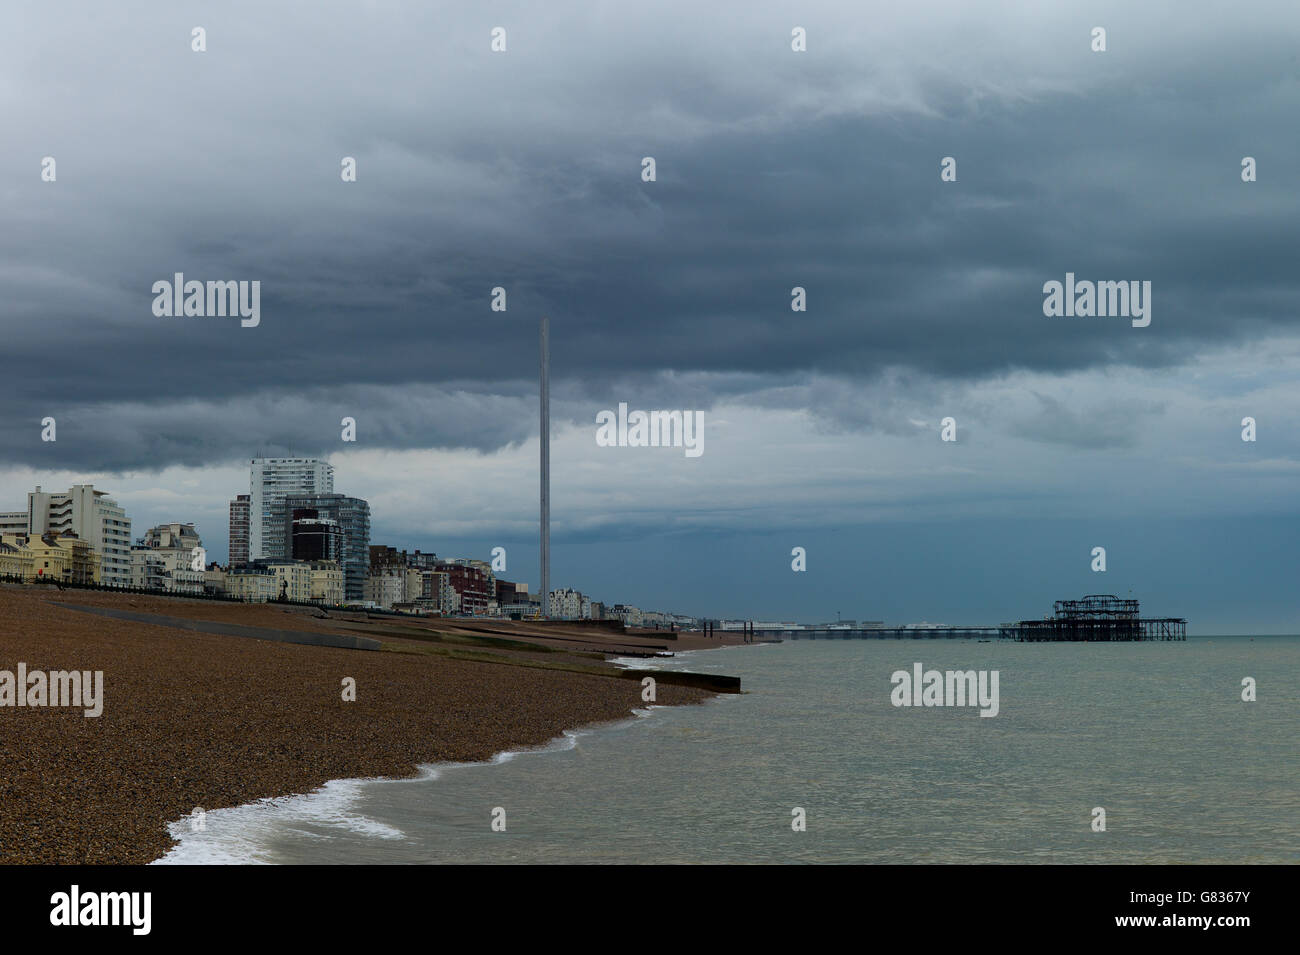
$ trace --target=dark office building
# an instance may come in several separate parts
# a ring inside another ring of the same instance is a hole
[[[328,532],[313,533],[309,528],[309,524],[332,523],[337,527],[336,558],[302,558],[307,559],[335,559],[341,564],[344,574],[345,601],[359,603],[365,600],[365,583],[369,570],[370,511],[368,501],[335,493],[286,496],[281,506],[286,530],[286,541],[293,541],[295,511],[315,511],[315,521],[308,520],[303,526],[305,546],[328,546]],[[307,543],[315,537],[316,545]],[[297,557],[292,552],[284,557]]]
[[[291,542],[291,555],[294,560],[317,561],[341,561],[342,534],[338,522],[321,516],[318,508],[293,508],[289,538]]]
[[[231,567],[239,567],[247,565],[249,556],[250,494],[241,494],[229,503],[229,563]]]

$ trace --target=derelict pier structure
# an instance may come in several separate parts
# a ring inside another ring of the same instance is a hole
[[[1182,618],[1143,618],[1139,616],[1139,600],[1124,599],[1111,595],[1088,595],[1079,600],[1059,600],[1055,602],[1054,615],[1040,620],[1026,620],[1002,627],[1000,636],[1024,642],[1059,641],[1108,642],[1119,641],[1186,640],[1186,620]]]

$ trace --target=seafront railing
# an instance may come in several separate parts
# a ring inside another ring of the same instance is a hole
[[[237,603],[260,603],[328,609],[348,609],[346,605],[338,605],[317,601],[282,600],[274,598],[258,601],[247,601],[240,596],[223,593],[183,591],[65,580],[41,577],[33,578],[20,575],[0,575],[0,582],[42,587],[58,590],[84,590],[157,596]]]

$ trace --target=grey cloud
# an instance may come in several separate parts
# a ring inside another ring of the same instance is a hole
[[[512,51],[491,60],[483,21],[371,10],[355,23],[328,5],[313,19],[242,5],[177,18],[128,4],[122,16],[92,15],[64,30],[16,13],[4,94],[14,117],[0,162],[5,212],[23,228],[0,232],[7,352],[4,461],[126,468],[172,457],[186,463],[237,459],[266,444],[326,450],[345,404],[375,445],[495,448],[531,434],[537,317],[551,315],[557,400],[656,396],[659,406],[702,407],[738,394],[810,408],[829,426],[905,431],[924,389],[992,379],[1017,369],[1063,373],[1088,367],[1170,368],[1205,348],[1295,328],[1300,293],[1290,258],[1300,234],[1286,157],[1300,153],[1295,125],[1276,121],[1300,103],[1290,48],[1300,17],[1277,5],[1278,30],[1242,41],[1235,24],[1185,17],[1166,29],[1158,16],[1104,5],[1114,50],[1101,59],[1078,52],[1077,18],[1042,15],[1045,41],[1071,53],[1029,48],[1008,4],[967,35],[947,20],[935,30],[898,12],[876,21],[849,5],[807,11],[816,55],[792,59],[785,12],[760,7],[744,24],[684,7],[593,25],[574,13],[505,6]],[[1154,322],[1143,331],[1114,320],[1044,318],[1041,285],[1070,271],[1082,277],[1154,281]],[[194,279],[261,279],[263,323],[255,330],[217,319],[155,319],[150,284],[179,271]],[[62,417],[57,449],[31,440],[44,413]],[[209,29],[209,54],[189,53],[188,28],[196,17]],[[1053,442],[1047,414],[1019,424],[1023,437]],[[60,159],[58,184],[39,183],[36,161],[48,153]],[[1237,164],[1246,153],[1260,158],[1260,182],[1241,184]],[[359,157],[359,183],[338,181],[341,156]],[[958,157],[959,182],[939,183],[939,158]],[[507,287],[509,312],[488,311],[489,289]],[[658,158],[659,182],[641,183],[639,159]],[[793,285],[808,288],[808,313],[789,311]],[[887,51],[874,34],[908,40],[907,56]],[[893,394],[907,376],[930,384],[914,394]]]

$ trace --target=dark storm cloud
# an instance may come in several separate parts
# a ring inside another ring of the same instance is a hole
[[[111,468],[242,459],[261,446],[321,454],[337,446],[339,417],[356,415],[369,446],[494,448],[531,434],[538,316],[551,315],[557,397],[575,409],[632,390],[680,408],[751,390],[805,401],[846,423],[871,427],[874,418],[804,386],[814,377],[861,386],[895,374],[930,383],[973,381],[1021,369],[1052,372],[1118,365],[1169,367],[1205,348],[1294,327],[1300,298],[1292,257],[1300,236],[1294,186],[1300,135],[1288,121],[1300,99],[1286,30],[1239,44],[1210,21],[1165,41],[1143,24],[1144,60],[1123,44],[1097,58],[1061,51],[1078,82],[1021,92],[971,85],[972,70],[932,67],[898,81],[921,99],[919,106],[843,108],[892,78],[838,51],[792,62],[785,15],[773,19],[770,49],[746,33],[705,51],[675,36],[673,24],[604,34],[578,17],[551,31],[538,11],[512,13],[510,53],[487,53],[487,21],[461,15],[451,27],[430,13],[339,6],[302,20],[249,7],[86,19],[59,31],[18,17],[7,42],[2,99],[14,119],[0,157],[5,219],[0,245],[6,355],[0,446],[7,462]],[[243,330],[234,319],[153,317],[151,284],[178,271],[193,279],[260,279],[262,324]],[[1152,326],[1133,330],[1124,319],[1045,319],[1041,287],[1071,271],[1082,279],[1152,281]],[[1086,26],[1045,32],[1043,43],[1084,43]],[[38,442],[42,416],[60,418],[58,448]],[[189,27],[208,27],[209,53],[189,52]],[[1240,182],[1241,156],[1259,159],[1260,182]],[[341,156],[358,157],[359,182],[339,181]],[[39,182],[38,160],[58,159],[58,183]],[[958,183],[939,182],[939,160],[957,157]],[[945,52],[939,40],[907,52],[923,63]],[[790,288],[807,288],[808,313],[790,312]],[[640,182],[641,156],[657,158],[658,182]],[[1027,422],[1016,433],[1049,442],[1056,431]],[[489,311],[489,291],[507,288],[509,312]],[[852,8],[819,14],[827,32]],[[1122,13],[1112,13],[1112,36],[1124,37]],[[1001,35],[1020,44],[1011,19]]]

